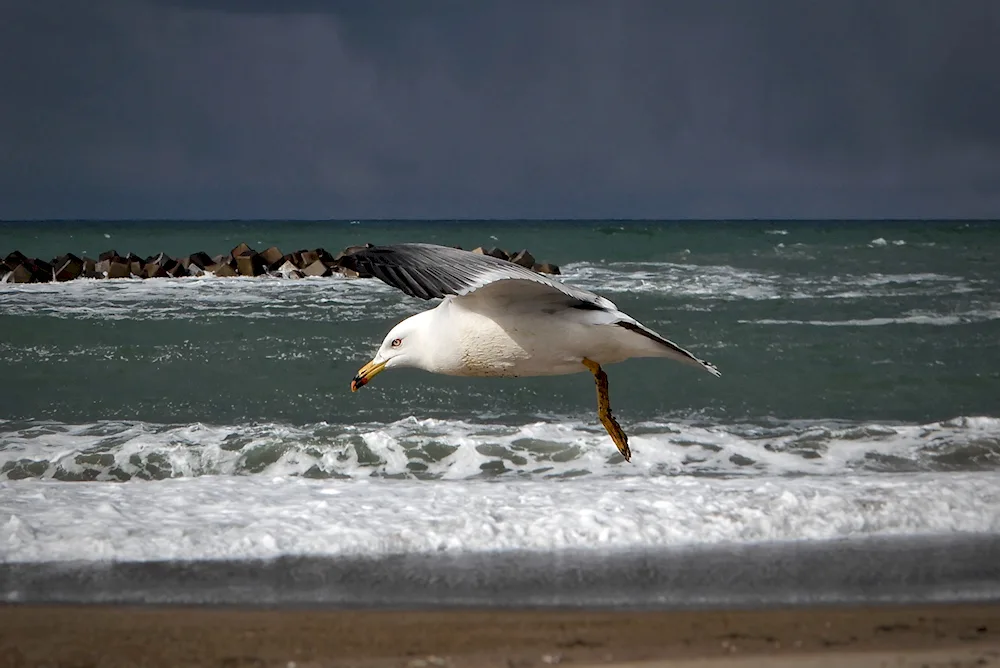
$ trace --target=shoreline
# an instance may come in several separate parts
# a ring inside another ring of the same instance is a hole
[[[1000,603],[1000,534],[951,534],[927,536],[871,536],[809,541],[796,540],[758,543],[729,543],[615,550],[509,550],[478,552],[416,552],[375,555],[286,556],[274,558],[163,560],[27,561],[0,563],[0,601],[19,604],[61,604],[295,606],[382,609],[414,608],[419,609],[612,609],[621,611],[770,609],[824,605],[856,605],[936,603]]]
[[[788,665],[905,665],[978,666],[1000,665],[1000,604],[937,604],[817,607],[788,609],[688,611],[508,610],[439,610],[249,609],[241,607],[78,605],[0,605],[0,666],[66,665],[275,666],[287,667],[336,666],[430,668],[444,666],[503,666],[521,668],[568,663],[583,665],[743,666]]]

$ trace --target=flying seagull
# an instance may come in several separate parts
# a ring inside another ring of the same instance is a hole
[[[718,369],[638,322],[604,297],[563,283],[506,260],[449,247],[419,243],[393,245],[353,247],[344,258],[345,265],[374,276],[409,295],[426,300],[443,298],[436,307],[409,317],[391,328],[372,361],[360,368],[350,386],[355,392],[384,370],[399,367],[412,367],[451,376],[512,377],[571,374],[590,370],[596,381],[599,419],[626,461],[632,458],[627,436],[611,413],[607,375],[601,367],[635,357],[666,357],[701,368],[718,377]]]

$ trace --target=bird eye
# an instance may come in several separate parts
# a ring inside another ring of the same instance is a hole
[[[396,338],[391,342],[391,346],[394,348],[399,347],[401,344],[401,340],[400,338]]]

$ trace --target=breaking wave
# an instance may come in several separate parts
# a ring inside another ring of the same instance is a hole
[[[151,424],[144,422],[103,422],[73,425],[54,422],[0,423],[0,479],[36,478],[69,481],[118,481],[217,476],[293,476],[310,478],[527,479],[610,477],[812,475],[887,472],[986,471],[1000,469],[1000,417],[962,417],[923,425],[797,421],[722,426],[689,422],[645,422],[627,426],[634,455],[631,464],[621,458],[600,425],[571,420],[546,421],[517,425],[490,424],[456,420],[410,418],[387,424],[336,425],[324,423],[302,426],[269,423],[233,426]]]
[[[753,320],[739,320],[743,324],[776,325],[803,325],[829,327],[864,327],[894,325],[917,325],[948,326],[986,322],[1000,319],[1000,310],[972,310],[966,312],[943,314],[924,312],[910,312],[898,317],[880,317],[860,319],[830,320],[763,319]]]
[[[567,266],[564,279],[569,283],[597,292],[612,293],[657,293],[681,298],[732,301],[741,300],[818,299],[855,299],[912,296],[936,296],[976,292],[979,288],[976,283],[962,277],[926,272],[921,273],[889,274],[878,273],[829,276],[766,273],[724,265],[704,265],[665,263],[622,263],[602,264],[580,263]]]
[[[0,315],[39,315],[78,320],[186,320],[235,317],[246,319],[293,318],[300,320],[330,322],[363,318],[402,318],[426,306],[375,279],[353,279],[337,277],[292,280],[272,277],[244,278],[186,278],[98,280],[84,279],[62,283],[32,284],[0,284]],[[602,294],[660,294],[687,300],[861,299],[866,298],[951,295],[980,291],[984,286],[968,278],[932,273],[883,274],[879,273],[826,276],[767,273],[724,265],[703,265],[662,262],[630,263],[583,263],[565,265],[562,281]]]
[[[415,481],[353,480],[336,482],[261,476],[164,480],[154,484],[54,484],[32,480],[16,483],[18,493],[0,496],[0,561],[117,561],[272,558],[285,555],[382,556],[405,554],[487,553],[514,550],[580,550],[595,553],[634,549],[659,549],[690,545],[741,544],[899,535],[934,535],[1000,531],[1000,492],[992,473],[953,473],[946,476],[919,473],[815,478],[789,477],[709,479],[690,476],[649,478],[631,477],[552,482],[523,480],[502,484],[462,481],[428,484]]]

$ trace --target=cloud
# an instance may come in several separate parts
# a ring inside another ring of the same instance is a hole
[[[350,2],[233,0],[134,2],[109,0],[95,3],[16,3],[0,29],[0,38],[18,57],[0,63],[0,122],[12,134],[6,157],[0,157],[0,216],[482,217],[527,216],[835,216],[990,215],[1000,201],[1000,83],[993,70],[1000,57],[1000,7],[989,0],[901,2],[611,2]]]

